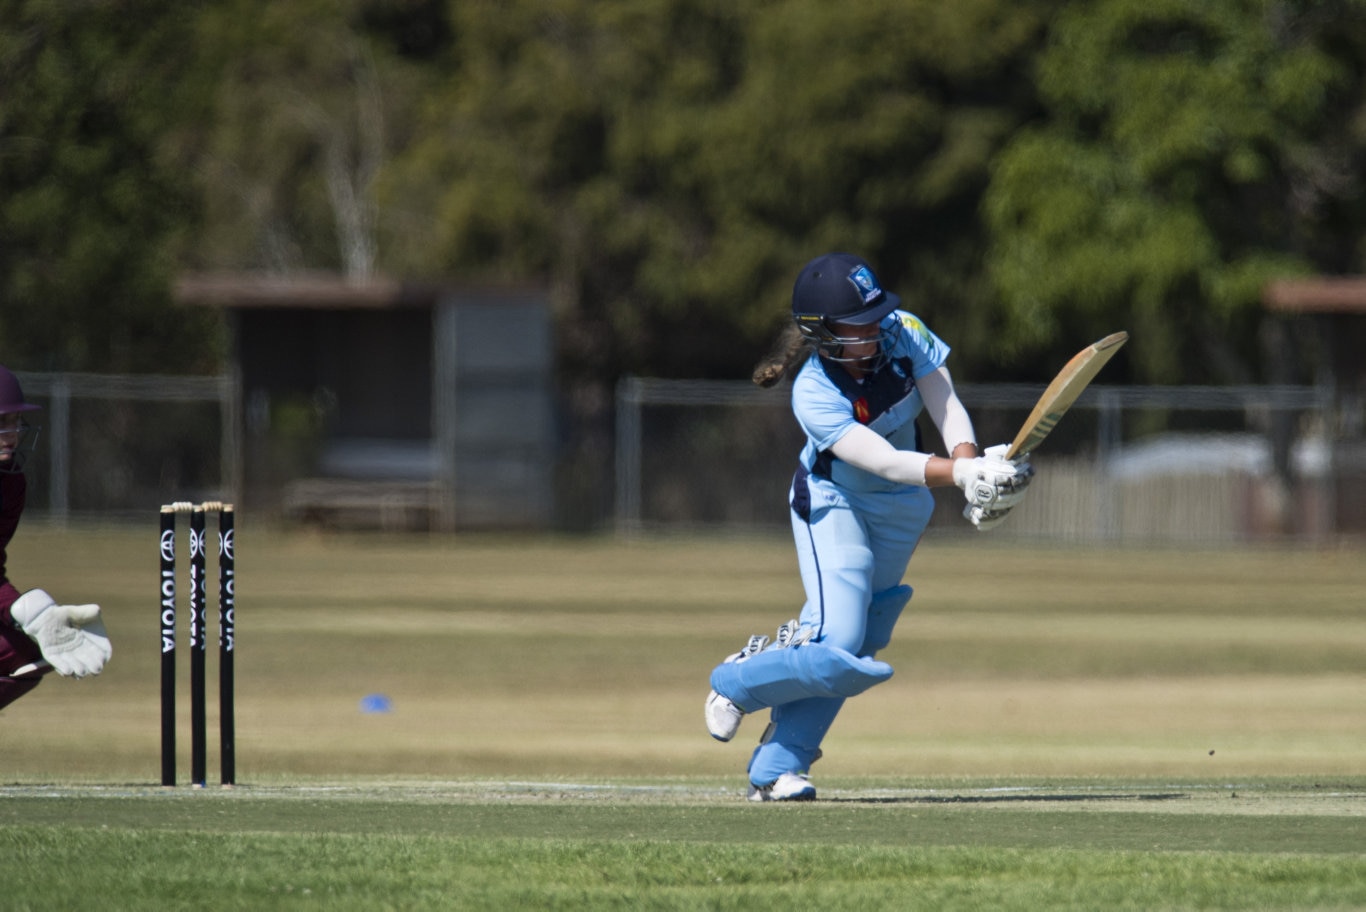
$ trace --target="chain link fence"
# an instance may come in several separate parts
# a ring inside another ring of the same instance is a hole
[[[58,524],[71,517],[94,515],[104,518],[147,518],[159,504],[174,500],[232,500],[241,484],[234,416],[234,385],[229,376],[116,375],[18,372],[26,399],[44,408],[29,419],[40,428],[36,453],[24,467],[28,482],[28,513],[44,514]]]
[[[1091,387],[1033,457],[1039,472],[1025,503],[992,536],[1001,539],[1021,538],[1146,544],[1219,543],[1285,539],[1319,541],[1366,534],[1366,446],[1357,435],[1344,435],[1362,416],[1345,414],[1324,390],[1302,386],[1190,387]],[[29,512],[61,523],[69,517],[144,518],[153,506],[171,500],[235,500],[242,490],[243,460],[235,385],[230,376],[197,377],[19,373],[28,400],[41,405],[38,453],[28,462]],[[616,389],[614,491],[610,523],[618,532],[787,529],[787,489],[802,442],[784,389],[762,390],[746,382],[625,378]],[[958,387],[983,443],[1009,442],[1042,391],[1042,385],[963,384]],[[935,534],[976,535],[961,517],[961,495],[954,489],[936,489]],[[943,452],[935,430],[921,418],[927,447]]]
[[[1091,387],[1033,457],[1039,473],[1025,502],[993,537],[1152,544],[1223,543],[1265,539],[1323,540],[1344,533],[1366,531],[1366,455],[1360,445],[1338,441],[1331,397],[1315,386],[1179,387]],[[715,527],[785,528],[789,521],[785,498],[803,439],[791,415],[787,389],[763,390],[744,382],[679,381],[627,378],[618,386],[615,523],[621,533]],[[1044,389],[1043,385],[961,384],[958,389],[984,445],[1010,441]],[[939,505],[930,529],[947,534],[976,534],[961,517],[962,497],[955,489],[935,489]],[[921,417],[927,449],[944,452],[935,428]]]

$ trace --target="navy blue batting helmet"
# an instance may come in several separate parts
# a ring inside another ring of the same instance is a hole
[[[792,298],[793,319],[804,336],[816,342],[826,356],[835,360],[867,360],[843,358],[842,353],[844,346],[867,340],[842,336],[834,331],[833,323],[860,326],[878,323],[901,305],[900,297],[883,289],[871,267],[863,258],[847,253],[829,253],[812,260],[803,268],[795,283]],[[884,334],[883,345],[884,354],[891,337],[890,332]]]

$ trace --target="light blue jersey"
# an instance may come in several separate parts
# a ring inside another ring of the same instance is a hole
[[[801,369],[793,384],[792,410],[807,439],[800,456],[801,465],[817,479],[827,479],[838,487],[864,491],[886,491],[902,486],[823,455],[857,423],[865,424],[901,450],[919,450],[914,421],[924,408],[921,394],[913,382],[943,366],[951,349],[911,313],[896,310],[884,320],[884,326],[895,326],[897,331],[888,356],[888,364],[861,384],[847,376],[840,364],[813,355]]]

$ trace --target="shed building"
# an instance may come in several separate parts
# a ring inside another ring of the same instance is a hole
[[[533,286],[484,286],[371,280],[357,283],[330,276],[200,275],[183,276],[175,290],[181,304],[222,309],[229,325],[242,475],[232,486],[248,506],[301,519],[394,527],[420,525],[437,530],[547,527],[552,520],[555,453],[552,326],[547,293]]]
[[[1359,535],[1366,532],[1366,358],[1362,354],[1366,349],[1366,276],[1321,276],[1270,282],[1263,291],[1263,302],[1268,311],[1312,329],[1311,338],[1316,355],[1309,371],[1329,404],[1327,425],[1323,432],[1328,446],[1331,523],[1336,532]],[[1287,345],[1281,359],[1287,362],[1297,360],[1298,354],[1293,346]]]

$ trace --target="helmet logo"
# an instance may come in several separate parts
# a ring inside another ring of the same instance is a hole
[[[853,283],[865,304],[870,304],[882,297],[883,293],[870,269],[866,266],[860,266],[848,275],[849,280]]]

